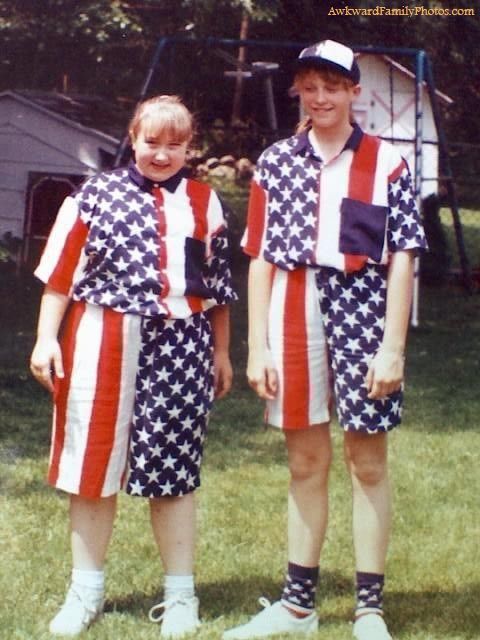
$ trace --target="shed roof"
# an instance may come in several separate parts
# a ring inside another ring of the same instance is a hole
[[[4,98],[14,99],[29,107],[49,115],[79,129],[86,130],[112,144],[117,144],[125,129],[129,114],[127,110],[115,103],[96,96],[62,94],[55,92],[48,92],[25,90],[8,90],[0,93],[0,100]]]
[[[392,67],[401,73],[406,76],[414,82],[415,80],[415,75],[412,71],[389,56],[384,54],[379,55],[373,52],[371,53],[367,52],[363,52],[358,54],[357,59],[368,56],[374,56],[383,59],[384,62]],[[455,101],[452,98],[435,88],[435,95],[445,103],[449,105]]]

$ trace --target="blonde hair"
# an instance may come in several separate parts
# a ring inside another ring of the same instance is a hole
[[[156,137],[167,134],[174,138],[178,142],[190,141],[194,134],[194,121],[193,116],[178,96],[174,95],[160,95],[149,99],[138,105],[130,122],[129,127],[129,134],[132,142],[135,142],[141,128],[145,124],[149,129],[149,135]]]
[[[333,70],[325,68],[318,68],[312,65],[307,67],[301,68],[296,72],[293,83],[293,87],[298,93],[300,83],[304,80],[306,76],[313,72],[323,79],[326,82],[336,85],[342,85],[346,89],[353,87],[354,85],[353,81],[346,77],[342,74]],[[297,134],[310,128],[312,124],[312,119],[308,116],[306,116],[296,125],[295,132]],[[350,119],[353,124],[354,121],[353,114],[351,111],[350,115]]]

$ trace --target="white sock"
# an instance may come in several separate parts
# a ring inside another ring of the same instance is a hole
[[[93,597],[103,597],[105,580],[105,575],[103,570],[100,571],[96,570],[88,570],[72,569],[72,584],[84,591],[90,592]]]
[[[164,582],[164,596],[165,600],[171,599],[173,597],[179,595],[186,597],[193,597],[195,592],[194,585],[194,579],[193,575],[165,575]]]

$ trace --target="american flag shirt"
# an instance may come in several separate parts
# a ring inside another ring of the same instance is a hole
[[[425,248],[426,244],[416,205],[408,166],[394,146],[378,138],[366,134],[355,124],[353,131],[342,152],[325,164],[314,148],[308,130],[273,144],[259,158],[251,189],[247,227],[242,243],[246,253],[254,257],[261,256],[281,269],[292,270],[301,265],[332,267],[344,272],[357,271],[368,263],[387,264],[389,252]]]
[[[110,308],[119,312],[136,314],[149,317],[186,318],[193,314],[236,299],[230,273],[227,228],[221,203],[217,195],[208,185],[189,179],[182,170],[163,183],[155,183],[140,174],[132,161],[129,167],[102,173],[87,180],[75,194],[66,198],[59,212],[35,275],[53,289],[76,300]]]

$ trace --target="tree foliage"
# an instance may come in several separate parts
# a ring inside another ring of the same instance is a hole
[[[448,115],[448,128],[457,140],[478,140],[480,131],[479,120],[471,115],[477,113],[480,97],[480,67],[476,54],[480,33],[480,9],[474,0],[423,0],[421,4],[425,9],[476,9],[476,16],[418,15],[414,16],[332,15],[331,9],[375,9],[379,0],[324,1],[314,0],[0,0],[0,36],[2,43],[2,58],[0,62],[0,89],[18,89],[67,90],[135,100],[159,38],[182,34],[198,40],[209,36],[238,39],[242,15],[249,15],[249,38],[306,43],[332,37],[353,45],[376,45],[424,48],[433,62],[437,86],[456,101]],[[223,102],[212,90],[212,79],[223,75],[222,62],[203,55],[200,49],[182,49],[180,61],[176,57],[168,73],[182,76],[183,86],[192,85],[197,101],[206,101],[202,109],[212,112]],[[402,9],[407,6],[404,0],[390,0],[385,7]],[[271,57],[281,63],[285,52],[275,51]],[[198,88],[200,74],[205,74],[204,89]]]

